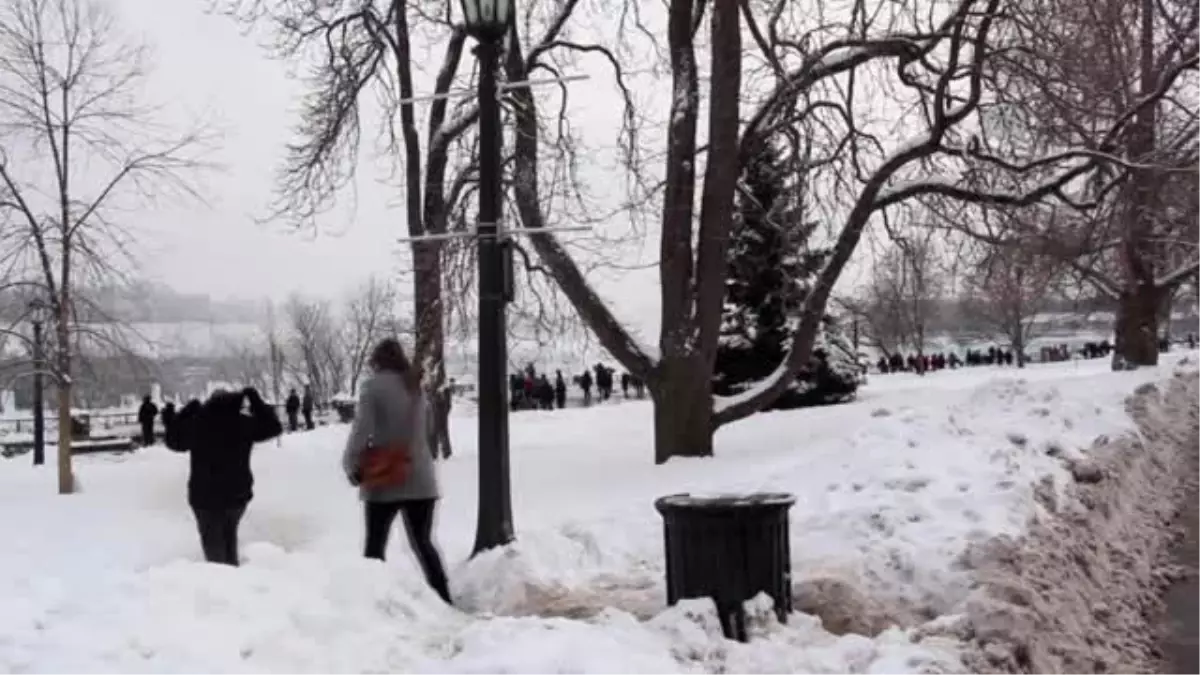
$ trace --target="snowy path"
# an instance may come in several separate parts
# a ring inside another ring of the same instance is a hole
[[[119,460],[86,457],[78,463],[84,494],[55,498],[52,474],[15,462],[0,463],[0,503],[8,517],[0,522],[0,671],[372,671],[395,670],[614,672],[694,670],[894,671],[953,666],[954,645],[912,641],[897,629],[874,638],[829,635],[812,618],[799,615],[748,646],[724,642],[682,608],[662,613],[661,523],[651,501],[670,492],[773,489],[797,494],[792,520],[794,578],[840,578],[881,604],[887,617],[911,623],[955,610],[968,580],[953,562],[970,542],[1021,529],[1036,507],[1033,486],[1045,476],[1064,482],[1067,473],[1048,450],[1069,455],[1087,448],[1095,437],[1132,429],[1121,402],[1135,387],[1170,370],[1109,374],[1103,361],[1037,366],[1024,371],[984,368],[917,376],[875,376],[856,404],[762,415],[719,432],[716,458],[652,465],[650,408],[641,401],[550,413],[524,412],[512,416],[514,504],[519,543],[467,564],[476,508],[474,417],[453,419],[456,457],[442,467],[444,498],[437,528],[458,598],[474,615],[442,609],[422,584],[400,535],[387,565],[360,560],[360,508],[337,468],[345,428],[332,427],[266,444],[255,451],[256,495],[242,530],[244,566],[236,571],[200,564],[191,517],[184,500],[185,458],[158,448]],[[519,615],[556,613],[580,606],[617,606],[585,621]]]

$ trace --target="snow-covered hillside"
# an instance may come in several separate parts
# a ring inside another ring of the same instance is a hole
[[[749,645],[724,641],[702,602],[664,609],[662,523],[652,504],[654,497],[684,491],[784,490],[797,495],[791,527],[794,580],[838,579],[878,603],[880,621],[916,622],[957,611],[969,580],[954,562],[969,544],[998,534],[1020,532],[1037,508],[1033,486],[1046,477],[1062,487],[1068,474],[1054,454],[1078,455],[1100,434],[1117,435],[1132,428],[1121,402],[1138,384],[1166,376],[1181,355],[1172,354],[1161,368],[1111,374],[1103,360],[1009,369],[974,368],[919,377],[901,374],[873,378],[855,404],[760,415],[719,432],[716,458],[652,465],[650,407],[642,401],[552,412],[526,412],[511,417],[516,545],[467,561],[476,513],[475,420],[464,411],[452,421],[456,456],[440,468],[444,492],[437,528],[459,609],[448,609],[426,588],[401,536],[394,537],[389,563],[361,560],[361,507],[341,476],[338,460],[346,429],[338,425],[264,444],[255,450],[256,495],[242,529],[244,566],[234,569],[203,564],[185,494],[187,459],[157,446],[127,457],[83,457],[77,463],[83,494],[55,497],[52,465],[35,471],[24,461],[0,462],[0,501],[11,516],[0,521],[0,669],[7,672],[80,671],[499,672],[907,672],[958,669],[956,643],[896,628],[872,637],[826,633],[816,618],[796,612],[787,626],[762,627]]]

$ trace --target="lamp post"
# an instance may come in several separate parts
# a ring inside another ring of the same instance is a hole
[[[45,433],[43,387],[43,379],[44,361],[42,328],[46,318],[48,307],[41,301],[36,299],[29,302],[28,308],[32,325],[33,339],[33,391],[32,398],[33,420],[33,465],[38,466],[44,464],[45,458]]]
[[[473,555],[513,541],[509,463],[506,315],[507,244],[502,239],[498,222],[501,216],[501,158],[502,136],[496,78],[501,52],[501,43],[508,31],[513,13],[513,0],[461,0],[466,32],[479,42],[475,50],[480,66],[478,93],[480,111],[479,132],[479,216],[477,228],[479,291],[478,362],[479,407],[478,414],[479,447],[478,508],[477,529]]]

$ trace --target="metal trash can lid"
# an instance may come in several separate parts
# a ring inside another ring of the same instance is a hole
[[[797,497],[788,493],[724,493],[702,494],[683,493],[661,497],[655,501],[655,507],[661,513],[677,510],[730,511],[768,507],[789,507],[795,503]]]

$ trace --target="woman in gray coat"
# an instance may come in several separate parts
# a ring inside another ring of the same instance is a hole
[[[399,342],[393,338],[386,338],[375,347],[369,361],[373,374],[362,384],[351,430],[343,458],[343,467],[352,485],[359,486],[361,480],[363,455],[370,443],[384,448],[394,444],[407,444],[411,461],[407,478],[399,485],[373,489],[360,485],[360,498],[364,501],[366,532],[365,557],[384,560],[391,527],[398,513],[402,516],[410,542],[429,584],[447,603],[451,602],[446,575],[438,552],[432,541],[432,530],[436,504],[439,494],[428,431],[427,410],[420,388],[420,376],[412,366]]]

